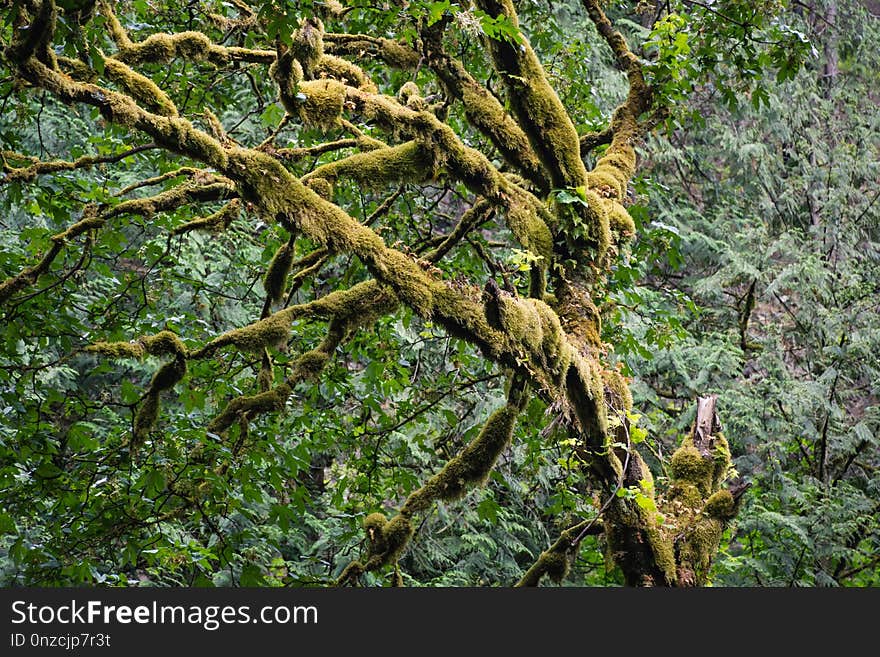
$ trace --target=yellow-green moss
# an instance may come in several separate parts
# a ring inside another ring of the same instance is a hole
[[[233,199],[216,212],[208,216],[192,220],[175,228],[171,232],[172,235],[179,235],[194,231],[206,231],[215,234],[219,234],[225,230],[240,216],[241,204],[240,199]]]
[[[147,353],[154,356],[167,355],[179,355],[184,356],[187,352],[186,348],[177,335],[170,331],[166,330],[158,333],[152,336],[142,336],[139,340],[143,345]]]
[[[295,362],[295,367],[298,374],[303,378],[316,378],[326,365],[330,357],[326,352],[318,350],[312,350],[302,354]]]
[[[492,39],[486,40],[496,68],[501,74],[501,79],[508,90],[508,99],[513,113],[519,120],[536,155],[550,174],[554,188],[578,187],[586,185],[586,169],[580,157],[579,138],[575,127],[556,92],[550,84],[537,56],[526,39],[522,37],[518,43]],[[514,24],[519,23],[511,0],[478,0],[477,6],[493,16],[503,15]]]
[[[601,196],[608,198],[613,198],[619,200],[623,198],[624,190],[619,179],[606,170],[598,169],[587,173],[587,186]]]
[[[323,54],[318,62],[316,72],[318,77],[330,77],[350,85],[369,92],[376,92],[377,88],[362,69],[354,63],[336,56]]]
[[[132,358],[139,359],[143,357],[146,353],[143,345],[139,342],[105,342],[101,341],[93,344],[85,348],[86,352],[98,353],[113,358]]]
[[[594,191],[587,188],[584,194],[588,208],[587,238],[592,242],[591,246],[595,251],[595,258],[600,261],[611,245],[610,220],[605,200]],[[576,209],[580,210],[583,206],[577,204]]]
[[[159,394],[157,390],[156,392],[149,392],[142,401],[135,415],[133,423],[132,441],[132,447],[135,448],[142,443],[154,427],[158,418],[159,406]]]
[[[735,516],[735,501],[729,490],[721,489],[712,494],[706,502],[703,511],[707,515],[720,520],[726,520]]]
[[[634,149],[629,144],[622,144],[618,142],[602,157],[598,160],[594,171],[603,171],[620,179],[628,180],[635,173],[636,167],[636,154]],[[615,174],[616,170],[620,174]]]
[[[565,578],[570,569],[570,562],[567,556],[563,553],[555,551],[544,551],[539,558],[540,566],[544,571],[554,582],[559,583]]]
[[[266,392],[270,390],[274,383],[274,371],[272,365],[272,361],[267,352],[264,355],[263,361],[257,376],[257,383],[258,387],[261,392]]]
[[[199,31],[185,31],[173,34],[161,33],[152,34],[142,42],[120,45],[118,56],[124,62],[133,64],[150,63],[165,63],[179,56],[196,61],[206,59],[210,57],[223,59],[218,52],[212,51],[212,44],[209,38]]]
[[[630,240],[635,236],[636,230],[635,224],[632,217],[629,213],[619,202],[612,203],[608,213],[610,231],[615,234],[617,242]]]
[[[323,39],[324,29],[323,22],[314,16],[302,20],[299,27],[292,36],[290,53],[301,64],[306,80],[314,77],[324,52]]]
[[[617,370],[611,370],[603,369],[601,374],[605,388],[605,398],[607,403],[613,408],[627,412],[632,410],[633,406],[633,400],[631,392],[625,378]]]
[[[337,54],[342,54],[380,59],[395,68],[406,70],[415,69],[420,63],[421,57],[418,51],[397,41],[383,37],[376,37],[360,34],[324,34],[325,46]]]
[[[278,248],[267,269],[263,282],[268,298],[273,302],[277,302],[281,300],[285,290],[287,278],[290,272],[293,260],[294,252],[294,246],[290,241]]]
[[[241,328],[229,331],[212,340],[202,351],[208,353],[228,345],[233,345],[245,351],[253,353],[262,353],[263,349],[280,345],[286,342],[289,336],[291,323],[290,314],[282,310],[254,323]]]
[[[109,79],[120,86],[138,102],[157,113],[167,116],[176,116],[178,112],[176,106],[167,94],[163,91],[149,78],[133,70],[123,63],[111,57],[107,57],[104,61],[104,75]]]
[[[224,432],[245,413],[264,413],[283,409],[292,391],[291,387],[285,383],[269,390],[252,396],[242,396],[231,400],[220,414],[213,419],[207,428],[208,432],[219,434]]]
[[[712,482],[713,490],[718,488],[724,480],[727,475],[731,461],[731,456],[728,442],[722,433],[718,433],[713,436],[714,440],[712,451],[713,465],[713,480]]]
[[[487,135],[507,160],[520,169],[526,177],[540,189],[545,190],[550,189],[550,184],[525,134],[495,96],[470,76],[457,60],[450,59],[443,62],[449,70],[443,81],[455,90],[462,101],[467,117],[472,124]]]
[[[425,101],[417,84],[411,81],[404,83],[398,92],[398,100],[404,105],[410,109],[419,112],[427,110],[428,106],[427,102]]]
[[[302,82],[304,75],[300,63],[293,58],[291,54],[287,52],[278,57],[276,61],[271,64],[268,70],[269,75],[279,86],[279,99],[290,114],[297,115],[297,105],[295,97],[298,85]]]
[[[394,291],[397,296],[421,316],[426,317],[431,317],[434,310],[434,293],[431,279],[407,256],[397,251],[390,250],[385,253],[381,262],[377,262],[373,265],[379,272],[382,280],[386,282]]]
[[[321,166],[303,178],[307,184],[316,179],[323,178],[332,183],[339,178],[349,178],[364,186],[376,188],[395,182],[419,183],[432,179],[436,172],[435,154],[422,144],[415,141],[409,141],[399,145],[357,153]]]
[[[379,512],[375,512],[367,515],[363,521],[363,526],[368,539],[373,542],[382,540],[382,530],[387,522],[387,519],[385,515]]]
[[[369,563],[371,570],[397,561],[405,548],[414,531],[409,518],[401,514],[397,515],[390,520],[386,520],[385,516],[381,513],[371,513],[364,520],[364,527],[369,543]]]
[[[305,180],[304,181],[306,185],[320,197],[328,201],[332,201],[333,197],[333,184],[325,178],[319,177],[312,177]]]
[[[672,483],[667,493],[669,501],[678,502],[690,509],[698,508],[702,505],[705,498],[698,486],[683,480]]]
[[[497,459],[509,442],[519,410],[516,406],[507,405],[496,411],[490,416],[480,433],[467,447],[449,461],[445,467],[408,498],[402,510],[408,515],[425,510],[434,500],[457,500],[466,493],[469,487],[481,485],[486,481]]]
[[[667,583],[672,584],[676,578],[676,562],[674,550],[674,544],[672,538],[659,526],[656,514],[651,514],[651,516],[645,516],[643,520],[647,537],[652,549],[654,560],[657,566],[664,574]]]
[[[714,461],[710,458],[704,458],[693,444],[690,438],[684,440],[682,444],[673,454],[670,465],[670,471],[674,481],[687,483],[696,487],[704,498],[709,496],[712,492],[715,466]]]
[[[541,327],[540,336],[544,367],[550,375],[552,384],[557,387],[563,387],[564,379],[574,356],[574,352],[566,337],[561,325],[560,319],[550,306],[538,299],[526,299],[525,303],[532,306],[539,317]]]
[[[714,518],[706,518],[697,521],[688,527],[683,540],[679,542],[679,572],[692,573],[694,578],[694,582],[683,582],[683,584],[701,586],[707,584],[712,559],[719,547],[723,531],[722,521]]]
[[[548,225],[550,219],[549,215],[543,207],[538,204],[532,203],[530,198],[517,188],[506,190],[512,201],[508,206],[506,214],[507,224],[517,241],[525,248],[543,259],[537,264],[544,269],[553,258],[553,238]]]
[[[591,298],[589,290],[582,286],[574,284],[569,284],[557,291],[558,306],[556,311],[562,323],[562,327],[578,348],[585,352],[593,352],[602,350],[603,344],[601,338],[601,314]]]
[[[325,79],[299,83],[298,91],[305,96],[305,100],[300,101],[295,104],[294,111],[306,125],[323,129],[330,129],[341,125],[341,117],[346,94],[346,88],[344,84],[335,80]]]
[[[533,354],[540,354],[543,338],[542,319],[533,303],[506,295],[498,297],[498,310],[501,327],[516,341],[524,344]]]

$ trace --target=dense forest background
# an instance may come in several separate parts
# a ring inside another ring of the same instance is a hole
[[[0,77],[0,279],[11,279],[39,262],[87,207],[111,208],[112,222],[80,236],[27,286],[4,289],[0,343],[0,585],[330,585],[365,548],[365,515],[393,510],[476,436],[509,393],[503,369],[443,326],[402,305],[336,346],[317,381],[302,381],[283,409],[212,431],[223,402],[254,391],[269,354],[233,353],[188,363],[187,382],[164,390],[155,425],[143,430],[137,419],[162,358],[109,357],[88,347],[169,331],[200,344],[264,315],[271,301],[299,304],[370,278],[365,264],[263,220],[218,177],[85,105],[66,105],[45,90],[30,88],[13,73],[17,6],[2,10]],[[657,99],[651,129],[638,144],[638,170],[624,193],[636,238],[619,252],[598,300],[607,359],[628,380],[634,403],[626,424],[659,489],[670,479],[670,457],[695,422],[698,396],[715,395],[737,480],[749,484],[711,562],[710,582],[717,586],[880,586],[880,73],[880,3],[851,0],[725,2],[607,2],[604,10],[642,62]],[[536,395],[525,403],[519,422],[484,486],[472,487],[461,500],[432,503],[394,567],[362,572],[360,583],[435,586],[512,585],[568,527],[589,527],[607,506],[607,491],[584,482],[585,465],[557,407]],[[312,16],[343,17],[346,29],[411,44],[431,21],[451,24],[448,48],[490,89],[503,96],[480,39],[516,39],[512,26],[463,3],[251,2],[153,2],[114,2],[121,23],[136,40],[160,31],[204,30],[216,43],[254,49],[253,24],[268,34]],[[340,158],[337,150],[314,148],[333,139],[347,148],[379,134],[360,124],[317,125],[286,115],[276,80],[254,62],[227,66],[179,55],[155,64],[139,68],[176,103],[179,113],[232,144],[270,143],[300,178]],[[580,1],[515,2],[522,28],[583,139],[599,148],[585,158],[593,165],[603,152],[602,132],[627,93],[627,80]],[[472,202],[464,187],[435,178],[376,190],[367,181],[338,181],[335,201],[366,225],[381,226],[387,242],[421,255],[438,246]],[[515,244],[502,224],[485,223],[449,252],[447,273],[463,286],[489,277],[523,295],[534,253]],[[101,76],[113,77],[108,19],[101,12],[82,26],[72,17],[96,4],[59,1],[57,58],[86,58]],[[564,585],[599,586],[625,583],[600,531],[584,531],[559,580]],[[416,82],[409,104],[445,103],[444,89],[426,68],[365,57],[358,61],[387,94]],[[271,352],[272,365],[283,370],[329,337],[321,322],[297,321],[287,341]],[[466,132],[470,117],[454,102],[447,117],[473,147],[498,157],[486,135]],[[155,194],[179,197],[181,175],[218,193],[162,205]],[[280,256],[287,266],[279,292],[265,272]],[[640,491],[617,487],[611,494],[653,505]],[[81,163],[36,171],[36,161]]]

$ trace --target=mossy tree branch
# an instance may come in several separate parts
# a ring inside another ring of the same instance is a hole
[[[406,548],[414,532],[412,520],[416,514],[425,512],[435,503],[441,501],[453,501],[462,498],[470,488],[484,484],[502,451],[509,445],[517,418],[528,400],[528,384],[524,377],[516,375],[510,380],[506,405],[491,414],[477,437],[448,462],[444,468],[408,497],[398,513],[389,520],[381,513],[369,514],[363,522],[368,541],[368,551],[365,559],[352,561],[343,570],[336,581],[337,585],[354,584],[361,575],[396,563]]]

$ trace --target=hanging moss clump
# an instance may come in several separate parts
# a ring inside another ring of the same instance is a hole
[[[154,428],[158,418],[161,392],[172,389],[185,375],[187,370],[187,363],[184,355],[179,353],[173,360],[162,365],[153,376],[148,389],[134,417],[131,444],[133,450],[143,443],[147,436]]]
[[[285,290],[287,278],[290,272],[293,261],[294,251],[294,245],[292,240],[282,245],[276,252],[271,261],[264,278],[263,283],[264,289],[266,290],[268,299],[272,302],[277,302],[281,300]]]
[[[436,500],[452,501],[460,498],[467,492],[468,488],[483,484],[501,453],[510,441],[517,416],[520,410],[517,406],[507,405],[496,411],[489,418],[478,436],[463,450],[449,461],[445,467],[408,498],[401,512],[409,515],[425,510]]]

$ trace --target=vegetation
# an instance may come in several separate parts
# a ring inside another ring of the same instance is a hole
[[[878,27],[872,3],[620,2],[368,2],[20,0],[0,14],[0,205],[0,307],[5,318],[0,353],[0,581],[8,585],[539,585],[878,584],[878,252]]]

